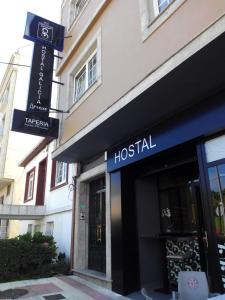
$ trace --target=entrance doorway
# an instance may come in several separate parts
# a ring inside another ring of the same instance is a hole
[[[182,165],[145,176],[136,180],[137,233],[138,237],[140,287],[144,286],[151,290],[164,293],[173,290],[177,287],[177,279],[179,271],[205,271],[206,267],[203,239],[204,231],[199,183],[199,175],[197,162],[190,162]]]
[[[88,264],[89,269],[104,273],[106,272],[106,250],[105,227],[105,178],[101,178],[94,181],[90,182],[90,186],[89,209],[89,241]]]

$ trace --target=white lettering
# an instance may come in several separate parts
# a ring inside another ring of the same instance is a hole
[[[28,126],[32,127],[36,127],[44,129],[48,129],[49,125],[48,122],[42,121],[32,118],[25,117],[25,125]]]
[[[128,151],[127,148],[123,148],[121,152],[121,158],[122,160],[126,160],[128,155]],[[123,156],[123,153],[125,153],[125,156]]]
[[[127,147],[125,147],[120,151],[114,154],[114,160],[115,164],[125,160],[129,157],[131,158],[138,154],[142,153],[143,152],[147,152],[147,150],[149,150],[157,146],[154,143],[153,144],[151,135],[149,135],[148,139],[144,138],[141,140],[136,141],[135,143],[131,144]]]
[[[134,144],[129,145],[129,149],[128,147],[129,151],[129,155],[128,153],[129,157],[133,157],[135,153],[134,146]]]
[[[120,152],[119,150],[117,155],[115,152],[115,165],[117,162],[117,158],[119,163],[120,161]]]
[[[137,145],[137,151],[139,155],[140,150],[139,145],[141,142],[141,140],[138,141],[134,143]]]
[[[143,152],[146,147],[149,151],[149,147],[146,139],[144,138],[142,143],[142,147],[141,152]]]
[[[156,144],[152,144],[152,139],[150,134],[149,137],[149,142],[150,148],[152,148],[156,147]]]

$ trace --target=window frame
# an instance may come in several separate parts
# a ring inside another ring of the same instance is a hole
[[[171,3],[177,0],[154,0],[155,3],[153,3],[155,10],[155,11],[157,14],[158,15],[164,12],[169,6],[169,5],[173,4]],[[160,6],[161,6],[159,2],[161,1],[163,2],[167,2],[167,4],[165,8],[161,10],[160,11]]]
[[[33,228],[33,232],[34,234],[38,232],[41,232],[42,234],[42,230],[41,226],[42,228],[41,224],[34,224]]]
[[[48,221],[50,222],[46,222],[46,226],[45,235],[49,236],[53,236],[54,234],[54,221]]]
[[[71,0],[69,6],[69,19],[68,28],[70,29],[73,24],[78,18],[81,14],[84,9],[85,8],[88,1],[89,0]],[[81,7],[77,6],[78,1],[79,2],[81,3]]]
[[[74,88],[73,99],[73,103],[77,103],[90,88],[98,81],[97,74],[98,70],[97,69],[98,64],[97,63],[97,57],[98,59],[97,51],[96,47],[94,50],[88,57],[75,74],[74,77],[73,82]],[[83,70],[85,70],[85,87],[83,93],[81,94],[77,97],[77,78],[81,77],[83,74],[84,73]],[[89,83],[89,64],[95,57],[95,76],[94,81],[93,79],[90,85]]]
[[[32,236],[33,232],[33,224],[29,223],[27,227],[27,233],[30,233]]]
[[[34,192],[35,175],[35,167],[33,168],[28,172],[27,171],[26,180],[25,187],[24,202],[27,202],[33,200]],[[30,179],[31,175],[33,177],[32,182],[31,194],[29,196]]]
[[[68,71],[68,75],[66,95],[68,101],[66,106],[69,111],[67,117],[71,116],[76,109],[81,105],[101,86],[102,82],[102,61],[101,63],[102,55],[101,28],[99,28],[94,35],[88,42],[70,66]],[[87,59],[95,50],[97,54],[97,69],[96,67],[97,78],[96,82],[88,89],[78,101],[74,102],[75,89],[74,82],[74,77],[80,69],[81,67]]]
[[[142,42],[146,42],[144,41],[150,36],[169,18],[175,13],[177,9],[183,5],[187,0],[173,0],[166,6],[167,7],[160,12],[159,13],[159,9],[158,0],[139,0],[140,19],[142,36]]]
[[[51,185],[50,190],[53,190],[64,186],[68,184],[68,180],[69,164],[64,162],[59,162],[55,160],[52,160],[51,180]],[[63,180],[59,182],[56,181],[57,171],[57,163],[63,163],[64,165],[64,175],[65,173]]]

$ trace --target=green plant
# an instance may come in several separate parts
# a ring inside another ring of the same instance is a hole
[[[53,264],[57,256],[57,248],[55,243],[53,237],[43,235],[42,233],[36,233],[33,237],[29,234],[20,235],[17,238],[0,240],[0,282],[25,278],[48,276],[53,274]]]

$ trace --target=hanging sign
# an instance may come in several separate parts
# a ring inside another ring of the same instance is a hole
[[[65,27],[61,25],[55,23],[38,16],[28,12],[27,15],[26,25],[25,29],[24,38],[30,40],[34,42],[38,42],[42,44],[48,45],[54,49],[61,51],[63,50],[64,40],[64,35]]]
[[[58,138],[59,119],[51,118],[47,116],[43,116],[43,114],[34,113],[30,113],[25,111],[14,109],[13,119],[12,126],[12,130],[18,132],[29,134],[46,137]]]
[[[15,109],[14,112],[12,126],[12,130],[15,131],[40,136],[57,138],[58,136],[59,120],[54,118],[49,118],[49,111],[51,103],[52,79],[53,75],[54,55],[54,49],[61,51],[63,50],[64,32],[64,27],[42,18],[28,12],[27,16],[27,20],[24,38],[34,41],[34,48],[32,62],[29,88],[28,95],[27,106],[26,111],[23,111]]]
[[[29,88],[28,94],[27,109],[28,112],[42,112],[48,114],[49,112],[51,96],[52,85],[52,81],[54,58],[54,51],[51,47],[37,43],[35,43],[34,46],[33,56],[32,63]]]

